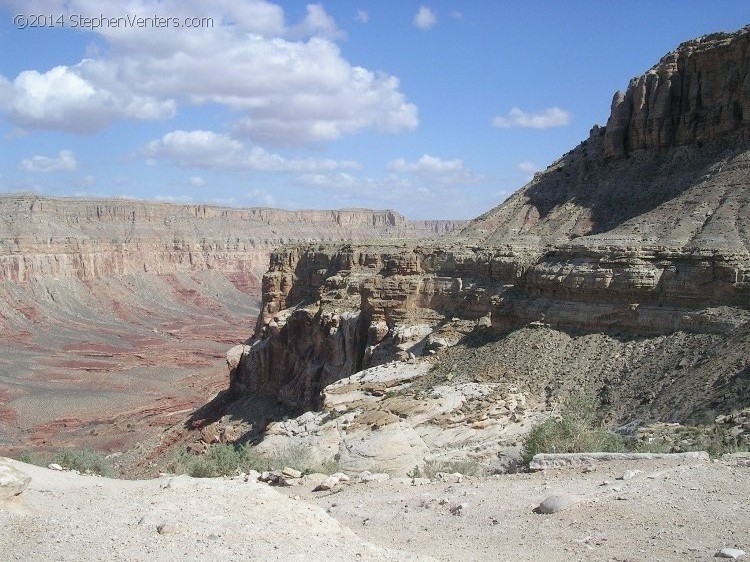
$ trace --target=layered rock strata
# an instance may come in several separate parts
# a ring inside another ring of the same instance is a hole
[[[175,413],[189,411],[220,389],[225,348],[242,340],[238,333],[251,329],[247,322],[258,313],[262,277],[271,251],[283,242],[336,241],[379,236],[436,236],[461,224],[448,221],[410,221],[391,211],[350,210],[297,212],[268,209],[239,209],[108,199],[57,199],[27,195],[0,196],[0,398],[0,448],[23,444],[54,448],[74,443],[109,450],[122,450],[143,437],[141,430],[172,425]]]
[[[385,427],[409,425],[423,440],[409,446],[416,457],[442,454],[438,445],[426,443],[427,429],[442,414],[436,410],[422,417],[355,400],[340,408],[330,400],[337,381],[393,360],[431,364],[428,374],[415,378],[406,394],[414,409],[437,384],[476,382],[513,385],[526,393],[529,403],[548,410],[584,386],[599,394],[611,417],[622,422],[669,417],[695,420],[726,409],[747,406],[750,341],[746,336],[750,312],[750,159],[747,104],[750,99],[750,29],[731,34],[717,34],[684,43],[616,97],[607,127],[594,127],[589,138],[537,176],[502,205],[471,222],[463,231],[435,243],[290,246],[275,252],[263,281],[263,303],[256,329],[230,379],[234,397],[252,394],[276,397],[292,411],[313,410],[354,414],[348,425],[372,419],[370,440]],[[514,411],[490,412],[475,400],[470,410],[481,416],[455,420],[469,436],[476,421],[510,419]],[[482,348],[498,351],[499,359],[483,356]],[[541,350],[561,362],[548,365]],[[340,445],[339,458],[347,458],[348,445]],[[726,371],[714,368],[726,357]],[[314,436],[315,423],[304,430]],[[348,443],[345,431],[337,443]]]
[[[24,195],[0,197],[0,281],[28,281],[51,277],[74,277],[83,280],[140,273],[171,274],[214,270],[226,275],[239,289],[256,293],[271,250],[287,241],[337,241],[375,237],[433,237],[450,232],[463,223],[448,221],[410,221],[391,211],[375,211],[358,209],[331,211],[287,211],[275,209],[238,209],[196,205],[178,205],[114,199],[55,199]]]

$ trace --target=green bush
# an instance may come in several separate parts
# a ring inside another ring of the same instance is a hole
[[[103,454],[89,449],[78,450],[70,449],[63,449],[55,454],[52,458],[51,463],[55,463],[67,469],[76,470],[83,474],[87,473],[110,477],[116,476],[115,470]]]
[[[562,411],[559,420],[551,418],[534,427],[526,437],[523,444],[522,461],[528,466],[534,455],[540,453],[618,452],[625,451],[625,446],[622,437],[607,430],[600,422],[597,415],[597,400],[590,395],[586,394],[576,397],[572,397]]]
[[[186,452],[179,455],[168,467],[171,471],[196,477],[209,477],[230,476],[239,472],[278,470],[289,467],[307,474],[313,470],[309,461],[310,457],[310,452],[308,448],[303,446],[292,446],[268,456],[262,455],[249,445],[215,444],[208,449],[204,455],[199,456]],[[320,468],[326,472],[337,471],[339,462],[335,460],[323,464]]]
[[[319,466],[313,469],[313,472],[319,472],[330,475],[341,471],[341,466],[339,461],[337,457],[332,459],[325,461]]]
[[[684,451],[707,451],[712,458],[718,458],[727,453],[748,452],[748,444],[739,435],[731,435],[726,428],[719,426],[704,427],[696,428],[692,442],[679,448]]]
[[[276,451],[268,457],[268,462],[270,470],[280,470],[286,467],[292,468],[304,473],[308,473],[312,472],[310,447],[301,444],[287,447],[280,451]]]
[[[45,467],[50,463],[42,457],[32,452],[25,451],[20,453],[18,460],[21,462],[42,467]]]
[[[692,451],[707,451],[712,458],[717,458],[727,453],[748,452],[748,443],[742,434],[733,434],[728,428],[714,424],[715,425],[683,426],[668,427],[652,436],[635,440],[629,447],[633,450],[639,452],[668,453],[676,453]]]
[[[269,470],[270,464],[265,458],[248,445],[216,444],[211,446],[204,455],[198,456],[185,452],[169,465],[169,469],[176,473],[188,474],[193,477],[202,478],[234,475],[238,471],[247,472],[251,470],[261,471]]]
[[[419,466],[420,465],[415,465],[413,469],[411,471],[407,472],[407,477],[414,479],[418,478],[422,478],[422,472]]]

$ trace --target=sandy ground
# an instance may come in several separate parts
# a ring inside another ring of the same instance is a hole
[[[50,471],[15,463],[33,477],[29,488],[14,500],[0,503],[0,560],[399,560],[418,559],[459,560],[605,560],[620,561],[713,560],[717,550],[726,547],[750,548],[750,468],[734,462],[643,462],[601,463],[591,472],[571,468],[538,473],[427,481],[394,478],[383,482],[352,482],[332,491],[314,492],[309,481],[293,487],[275,488],[245,478],[200,480],[181,477],[139,481],[121,481]],[[552,494],[573,494],[578,501],[566,510],[550,515],[535,514],[532,509]],[[619,479],[626,470],[642,470],[629,480]]]

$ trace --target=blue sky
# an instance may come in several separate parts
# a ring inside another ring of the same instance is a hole
[[[303,2],[168,0],[0,0],[0,191],[66,196],[116,196],[237,206],[273,206],[292,209],[358,207],[394,209],[412,218],[472,218],[500,203],[538,171],[586,138],[592,125],[606,123],[613,94],[685,40],[716,31],[733,31],[750,22],[748,2],[631,2],[372,1],[342,0],[308,4]],[[185,18],[212,18],[214,25],[186,29]]]

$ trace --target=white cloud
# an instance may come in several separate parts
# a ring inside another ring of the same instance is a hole
[[[200,188],[206,185],[206,180],[199,176],[191,176],[188,181],[189,185],[192,187]]]
[[[170,203],[181,204],[188,204],[193,202],[192,196],[186,195],[178,196],[170,195],[157,195],[153,198],[157,201]]]
[[[356,20],[359,22],[364,24],[369,22],[370,17],[368,12],[363,10],[357,10]]]
[[[568,111],[555,107],[550,108],[536,113],[527,113],[517,107],[513,107],[507,116],[503,117],[498,116],[492,119],[493,126],[503,128],[521,127],[528,128],[544,129],[568,125],[572,118],[572,114]]]
[[[75,67],[58,66],[44,73],[33,70],[22,71],[12,82],[0,81],[1,99],[6,99],[5,108],[14,124],[27,129],[63,130],[79,133],[91,133],[102,129],[118,118],[130,118],[140,120],[151,120],[174,116],[176,104],[170,99],[157,99],[151,96],[125,91],[116,92],[97,85],[82,76],[84,66],[79,65]]]
[[[304,174],[297,176],[297,180],[303,184],[316,187],[331,188],[351,188],[356,186],[361,183],[361,180],[355,176],[345,172],[340,172],[336,173],[318,173]]]
[[[468,170],[461,159],[446,160],[428,155],[424,155],[415,161],[410,162],[403,158],[397,158],[387,164],[388,173],[380,177],[370,177],[344,170],[320,171],[300,174],[295,177],[295,184],[309,188],[312,194],[308,196],[308,201],[319,199],[325,208],[346,206],[411,209],[424,214],[426,209],[436,204],[435,212],[445,212],[436,210],[446,201],[456,201],[463,205],[472,185],[479,183],[485,178]],[[460,215],[465,216],[466,211],[462,211]]]
[[[19,165],[20,170],[28,172],[72,172],[77,170],[77,163],[73,152],[69,150],[61,150],[56,157],[49,157],[37,155],[27,159],[22,160]]]
[[[450,15],[452,19],[461,20],[463,19],[463,13],[457,10],[453,10]]]
[[[532,181],[534,174],[541,169],[531,161],[524,161],[517,164],[517,168],[522,174],[525,182]]]
[[[143,152],[149,159],[157,160],[167,160],[183,167],[236,167],[243,154],[244,148],[241,142],[232,139],[228,136],[202,130],[190,131],[177,130],[166,134],[160,139],[151,141],[144,147]]]
[[[388,171],[399,173],[410,173],[429,178],[433,181],[440,183],[447,184],[475,183],[482,180],[482,176],[477,175],[468,170],[461,159],[445,160],[440,158],[425,154],[416,161],[412,162],[408,162],[403,158],[398,158],[388,163],[387,166]]]
[[[463,163],[461,159],[445,160],[425,154],[416,161],[410,163],[401,157],[388,163],[387,168],[389,171],[400,172],[437,173],[455,172],[463,169]]]
[[[437,16],[433,10],[426,6],[421,6],[418,11],[413,20],[413,25],[418,28],[424,30],[430,30],[437,22]]]
[[[420,217],[463,218],[475,216],[491,205],[481,200],[476,190],[464,185],[451,185],[433,181],[429,178],[416,175],[405,177],[396,173],[390,173],[380,177],[360,177],[352,174],[336,173],[299,176],[296,179],[298,183],[308,188],[309,192],[298,206],[321,208],[331,208],[352,207],[382,209],[387,208],[396,209],[413,218]],[[479,189],[483,197],[485,190]],[[451,201],[450,205],[445,205],[445,201]]]
[[[359,169],[361,165],[353,161],[340,161],[329,159],[297,158],[286,158],[257,146],[247,147],[240,141],[232,138],[228,135],[202,130],[187,131],[177,130],[166,134],[160,139],[151,141],[143,147],[142,153],[148,160],[159,161],[168,161],[180,167],[191,168],[206,168],[232,170],[249,170],[265,172],[304,172],[331,171],[339,169]]]
[[[321,4],[308,4],[306,8],[307,12],[305,18],[288,32],[288,35],[304,37],[325,37],[331,39],[338,39],[345,38],[346,34],[338,28],[333,18],[327,14],[325,10]]]
[[[4,140],[14,140],[20,138],[24,138],[29,135],[29,131],[19,128],[15,128],[4,135]]]
[[[219,104],[237,112],[236,133],[257,142],[288,146],[330,140],[368,129],[391,133],[413,130],[418,126],[418,108],[407,100],[396,77],[349,64],[334,40],[344,36],[320,4],[308,4],[306,16],[297,24],[288,24],[280,7],[262,0],[205,2],[201,0],[141,0],[129,10],[141,14],[168,14],[177,18],[198,15],[214,18],[214,26],[198,30],[174,29],[100,28],[95,31],[107,45],[77,64],[46,70],[29,69],[10,80],[0,76],[0,111],[6,111],[14,125],[29,130],[47,129],[87,133],[98,131],[118,119],[149,120],[172,117],[181,106]],[[23,11],[55,12],[93,16],[122,16],[125,11],[121,2],[81,0],[14,0],[13,5]]]

